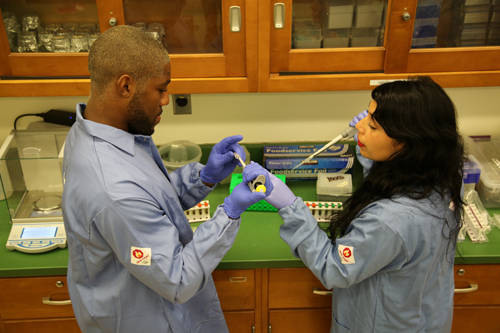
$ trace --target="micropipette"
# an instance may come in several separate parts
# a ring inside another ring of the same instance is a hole
[[[265,193],[266,191],[265,183],[266,179],[264,175],[259,175],[256,179],[247,183],[247,184],[249,188],[252,192],[260,192]],[[234,152],[234,155],[236,159],[238,159],[244,169],[246,166],[245,162],[243,161],[238,153]]]
[[[342,139],[347,139],[352,137],[359,132],[358,131],[355,127],[348,127],[347,129],[343,131],[340,135],[336,137],[320,149],[308,157],[299,164],[292,169],[293,170],[310,161],[314,157],[327,149],[331,146],[336,143]]]

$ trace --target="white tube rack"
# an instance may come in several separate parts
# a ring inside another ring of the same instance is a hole
[[[193,207],[185,211],[184,212],[189,222],[189,223],[193,223],[206,221],[210,219],[210,205],[208,200],[204,200],[197,204]]]
[[[333,202],[311,201],[305,201],[306,206],[307,205],[313,216],[318,222],[330,222],[331,218],[333,214],[342,210],[343,206],[342,202]]]
[[[475,204],[469,204],[464,206],[464,225],[469,236],[472,242],[485,242],[486,240],[485,236],[488,229],[488,224],[487,220],[483,218],[480,213]]]

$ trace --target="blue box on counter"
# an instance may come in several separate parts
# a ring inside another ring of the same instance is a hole
[[[264,159],[273,158],[299,158],[303,157],[305,158],[309,156],[315,152],[321,149],[325,145],[277,145],[273,146],[264,146],[263,149]],[[353,157],[353,151],[350,145],[346,144],[342,144],[340,145],[334,145],[330,147],[326,150],[318,155],[317,158],[330,157]]]
[[[264,167],[272,173],[278,175],[286,175],[288,181],[316,180],[319,173],[352,174],[352,170],[354,162],[354,155],[352,147],[347,144],[342,145],[335,145],[320,154],[307,163],[294,170],[292,169],[300,164],[304,159],[323,147],[323,145],[302,145],[280,146],[264,146]]]

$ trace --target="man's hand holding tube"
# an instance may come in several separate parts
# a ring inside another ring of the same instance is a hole
[[[234,154],[235,152],[239,154],[242,159],[245,160],[246,156],[243,148],[237,143],[244,138],[240,135],[237,135],[225,138],[215,145],[213,147],[209,156],[206,166],[201,170],[200,175],[201,180],[205,183],[211,184],[215,184],[220,182],[230,175],[239,163],[239,161],[235,159]]]
[[[268,197],[273,191],[273,184],[271,181],[269,172],[257,163],[252,162],[245,167],[243,171],[243,181],[235,187],[230,195],[225,198],[223,207],[226,213],[230,218],[235,219],[239,218],[242,213],[250,206]],[[247,185],[248,182],[252,181],[260,175],[264,175],[266,178],[265,184],[266,192],[252,192]]]

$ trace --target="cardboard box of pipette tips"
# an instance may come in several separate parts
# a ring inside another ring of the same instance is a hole
[[[272,173],[279,175],[286,175],[288,181],[315,181],[320,173],[348,174],[352,174],[354,159],[354,155],[352,147],[346,143],[342,145],[335,145],[329,148],[308,162],[295,169],[294,168],[302,162],[306,158],[324,146],[322,145],[301,145],[279,146],[264,146],[264,167]]]

